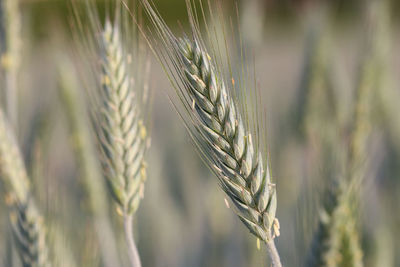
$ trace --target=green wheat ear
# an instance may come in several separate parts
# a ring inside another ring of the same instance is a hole
[[[15,207],[11,214],[11,219],[14,238],[20,257],[24,267],[30,267],[37,266],[44,267],[51,266],[48,260],[48,252],[44,233],[45,231],[43,221],[33,203],[30,201],[25,204],[20,204]]]
[[[146,166],[144,157],[148,144],[147,130],[141,117],[138,101],[135,97],[134,88],[130,77],[128,74],[127,57],[122,47],[120,33],[118,26],[114,25],[107,21],[101,38],[102,50],[101,48],[102,71],[102,95],[101,113],[98,127],[100,128],[99,139],[101,145],[102,157],[102,165],[106,177],[109,190],[117,203],[121,212],[129,214],[135,213],[144,194],[144,183],[146,179]]]
[[[262,149],[258,141],[258,135],[254,141],[249,126],[247,113],[243,113],[239,105],[245,106],[245,99],[236,99],[232,88],[225,82],[225,78],[222,74],[224,67],[213,54],[209,54],[198,30],[197,17],[192,8],[191,0],[186,1],[192,32],[193,39],[184,38],[180,39],[175,36],[168,27],[149,1],[141,0],[142,4],[162,42],[163,49],[162,53],[158,46],[153,51],[161,62],[182,104],[182,110],[178,111],[183,119],[202,157],[218,179],[221,187],[231,200],[234,205],[234,209],[239,218],[252,234],[266,243],[274,266],[282,266],[273,240],[275,236],[279,235],[279,223],[275,216],[277,207],[276,185],[272,183],[270,170],[261,153]]]
[[[97,7],[92,3],[87,3],[85,11],[82,17],[77,7],[75,11],[78,33],[83,43],[81,54],[83,58],[90,58],[86,63],[90,78],[83,76],[87,83],[86,86],[97,143],[102,172],[110,195],[116,207],[117,213],[122,216],[125,238],[130,265],[137,267],[141,266],[139,254],[133,237],[133,219],[144,195],[147,167],[145,156],[150,144],[150,140],[147,127],[149,113],[147,109],[148,99],[147,73],[149,69],[144,60],[146,52],[142,50],[141,39],[136,34],[137,28],[131,25],[129,12],[121,10],[121,3],[117,3],[112,7],[113,19],[107,16],[103,25]],[[83,16],[89,18],[89,27],[84,26]]]
[[[371,120],[372,98],[375,88],[380,88],[379,77],[379,65],[377,65],[381,49],[377,43],[377,38],[375,36],[381,32],[380,25],[382,19],[386,19],[379,12],[379,6],[385,2],[375,2],[371,1],[370,11],[379,13],[367,17],[374,18],[369,23],[373,30],[372,38],[368,40],[368,47],[366,55],[360,67],[359,79],[357,84],[354,107],[351,118],[351,131],[345,167],[345,173],[346,177],[338,181],[337,190],[332,190],[332,201],[325,206],[322,212],[318,231],[315,237],[309,260],[309,266],[328,266],[332,267],[341,266],[363,267],[363,253],[360,242],[358,220],[357,218],[361,188],[364,184],[365,168],[365,163],[368,158],[368,151],[369,139],[372,127]]]
[[[230,198],[237,208],[237,214],[241,220],[252,233],[265,242],[271,242],[271,230],[274,223],[277,204],[275,186],[271,181],[268,166],[264,164],[261,154],[256,152],[252,139],[252,135],[247,131],[243,120],[236,105],[225,86],[224,82],[217,75],[209,56],[196,42],[192,42],[187,39],[181,39],[179,52],[183,62],[183,68],[186,78],[187,92],[193,101],[192,111],[198,118],[195,126],[202,138],[203,152],[210,162],[214,162],[211,166],[219,179],[221,187]]]

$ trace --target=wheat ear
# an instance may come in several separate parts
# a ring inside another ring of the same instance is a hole
[[[251,232],[267,244],[274,266],[282,266],[273,241],[273,235],[278,233],[277,221],[275,217],[277,204],[275,184],[271,183],[270,172],[268,166],[264,164],[261,152],[254,146],[251,133],[247,130],[238,108],[235,102],[226,87],[222,79],[218,78],[217,72],[207,53],[196,41],[192,42],[187,39],[181,39],[179,52],[185,77],[186,92],[192,101],[192,111],[196,117],[193,121],[201,137],[200,139],[202,151],[219,179],[221,187],[230,198],[236,207],[236,212],[240,219]]]
[[[368,40],[368,46],[366,56],[361,64],[359,78],[356,90],[354,110],[352,111],[351,132],[346,161],[345,172],[346,178],[339,181],[339,190],[335,192],[338,201],[334,207],[328,209],[328,212],[324,211],[320,221],[320,231],[314,244],[319,244],[325,248],[316,252],[311,259],[314,266],[342,266],[363,267],[363,252],[360,244],[357,217],[357,210],[360,194],[360,189],[363,183],[365,175],[365,162],[367,158],[368,139],[370,135],[372,127],[371,122],[371,108],[372,97],[375,87],[379,88],[379,68],[376,61],[379,57],[379,48],[376,43],[376,34],[380,33],[379,27],[379,16],[369,16],[373,19],[368,21],[374,32],[371,39]],[[371,12],[377,11],[375,6],[384,2],[372,1],[369,7]]]
[[[29,182],[21,155],[14,137],[10,126],[6,120],[2,111],[0,109],[0,171],[6,190],[8,203],[12,204],[11,217],[14,238],[20,257],[21,261],[24,267],[35,266],[41,266],[39,267],[49,266],[47,250],[45,242],[45,234],[43,221],[36,208],[33,200],[30,195],[29,186]]]
[[[313,239],[306,262],[306,266],[314,267],[321,266],[358,266],[362,253],[357,249],[358,245],[358,241],[355,221],[351,213],[354,211],[349,199],[350,197],[354,197],[354,191],[349,189],[349,185],[344,180],[337,180],[337,167],[331,167],[332,163],[332,157],[336,158],[338,152],[337,145],[340,141],[335,133],[341,128],[336,118],[336,111],[335,106],[329,105],[327,96],[329,91],[329,77],[328,66],[321,56],[321,48],[322,43],[319,42],[312,58],[314,59],[310,67],[311,70],[307,76],[308,81],[309,93],[306,116],[304,122],[310,140],[316,141],[320,147],[318,156],[326,171],[322,174],[327,183],[327,187],[324,197],[324,201],[319,216],[319,224]],[[329,120],[329,125],[325,122]],[[332,108],[327,109],[328,105]],[[326,104],[321,107],[322,103]],[[318,174],[320,179],[321,173]]]
[[[16,128],[17,122],[17,106],[18,84],[18,74],[20,65],[21,41],[21,17],[19,7],[19,0],[3,0],[1,3],[3,23],[3,28],[5,40],[5,51],[1,58],[1,64],[5,71],[5,79],[6,83],[5,86],[6,112],[11,124]]]
[[[113,25],[107,20],[101,39],[102,79],[102,100],[101,114],[99,119],[100,125],[99,141],[101,145],[103,169],[112,195],[117,203],[119,211],[123,214],[126,238],[129,249],[131,253],[130,258],[133,266],[140,266],[140,262],[137,250],[133,240],[132,229],[132,217],[139,205],[140,201],[143,197],[146,172],[144,157],[148,143],[146,130],[143,120],[140,119],[139,106],[134,94],[133,84],[128,73],[128,69],[127,56],[124,52],[122,45],[118,24]]]
[[[256,147],[241,115],[238,106],[226,85],[221,70],[207,51],[201,40],[201,36],[192,8],[191,1],[186,1],[193,34],[193,40],[176,38],[162,19],[147,0],[141,0],[143,5],[164,44],[167,55],[155,51],[168,73],[179,97],[183,104],[190,121],[185,121],[194,140],[204,159],[219,179],[220,185],[234,204],[236,213],[251,233],[266,243],[274,266],[281,266],[280,259],[273,240],[274,234],[279,235],[279,224],[275,216],[277,203],[275,184],[271,183],[269,166],[263,160],[260,147]],[[164,59],[168,58],[170,62]]]
[[[193,101],[192,111],[198,116],[195,127],[200,131],[203,143],[207,150],[207,154],[214,170],[219,178],[222,188],[231,199],[238,209],[238,216],[249,229],[256,236],[266,242],[271,242],[271,228],[275,220],[276,204],[276,196],[275,185],[271,183],[268,165],[264,165],[261,154],[256,152],[252,140],[252,136],[246,129],[237,107],[221,79],[218,78],[207,53],[195,42],[191,42],[187,39],[181,39],[180,44],[180,53],[183,63],[184,71],[186,78],[187,92]],[[266,171],[263,166],[267,166]]]

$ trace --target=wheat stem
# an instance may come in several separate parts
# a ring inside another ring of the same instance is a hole
[[[145,124],[142,118],[140,103],[135,94],[133,78],[130,74],[129,58],[124,49],[120,25],[116,21],[113,25],[108,19],[100,38],[101,78],[102,89],[99,93],[101,100],[97,110],[99,113],[97,119],[97,132],[100,148],[103,171],[106,178],[109,191],[116,202],[119,213],[124,216],[124,227],[129,256],[132,266],[140,266],[139,255],[133,239],[132,226],[132,217],[135,213],[144,194],[144,185],[146,178],[146,165],[144,159],[145,154],[149,145]]]
[[[166,54],[155,52],[164,64],[165,69],[170,75],[171,81],[184,107],[184,111],[187,116],[186,123],[193,139],[205,161],[218,179],[221,187],[233,203],[233,208],[239,218],[251,233],[266,243],[271,242],[274,237],[279,235],[279,222],[275,217],[277,205],[276,185],[272,183],[269,165],[265,163],[262,153],[262,149],[259,143],[253,143],[253,137],[247,123],[245,113],[241,114],[241,110],[233,95],[234,91],[223,75],[223,68],[216,61],[215,56],[208,54],[197,25],[194,12],[190,0],[186,1],[192,28],[193,39],[185,38],[177,39],[162,19],[147,0],[142,0],[145,9],[164,43]],[[276,248],[270,244],[274,264],[280,264],[279,257]]]
[[[5,80],[6,84],[5,88],[6,108],[7,115],[12,126],[17,130],[17,106],[18,84],[18,74],[20,65],[21,39],[21,17],[19,7],[19,0],[5,0],[1,2],[4,16],[3,20],[4,26],[4,34],[6,42],[6,48],[5,52],[2,56],[1,61],[2,66],[5,71]]]
[[[128,249],[129,259],[132,267],[141,267],[141,263],[139,254],[137,248],[137,247],[134,241],[133,230],[133,218],[132,214],[129,214],[125,212],[123,220],[124,220],[124,226],[126,245],[127,243]]]
[[[100,165],[97,159],[95,148],[91,138],[92,134],[88,125],[88,117],[83,109],[84,104],[77,89],[78,88],[74,78],[69,74],[73,73],[72,66],[65,64],[60,67],[60,89],[61,99],[64,105],[65,110],[70,128],[73,143],[81,178],[87,192],[87,196],[91,211],[94,217],[94,223],[103,262],[105,266],[110,267],[118,265],[118,256],[116,243],[108,212],[109,207],[106,196],[106,190],[103,183],[101,171],[99,169]]]
[[[273,239],[270,239],[270,241],[266,242],[268,253],[270,257],[272,262],[272,266],[277,267],[281,267],[283,266],[280,260],[280,257],[277,249],[275,245],[275,243]]]

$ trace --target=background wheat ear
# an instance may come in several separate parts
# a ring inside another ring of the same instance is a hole
[[[93,223],[97,237],[102,259],[104,265],[108,267],[119,265],[119,261],[116,242],[113,230],[109,216],[109,200],[101,171],[100,164],[98,160],[96,148],[92,138],[93,135],[90,128],[89,117],[85,109],[85,102],[83,96],[79,91],[80,86],[73,74],[75,74],[72,63],[65,58],[59,66],[59,78],[60,96],[66,115],[70,130],[71,139],[79,167],[79,171],[81,182],[84,187],[87,194],[87,201],[90,207],[90,211],[93,216]]]
[[[39,215],[32,201],[29,201],[25,204],[17,204],[13,211],[11,213],[11,217],[14,239],[18,249],[22,263],[24,267],[33,266],[40,266],[42,267],[51,266],[48,260],[48,254],[45,237],[45,232],[42,218]]]
[[[373,130],[372,113],[374,89],[382,86],[379,75],[381,71],[379,63],[380,49],[378,37],[382,30],[381,19],[385,20],[385,13],[381,13],[382,5],[386,5],[384,1],[370,1],[368,8],[368,24],[372,30],[366,42],[367,46],[359,70],[355,91],[355,99],[351,116],[349,141],[346,152],[344,173],[345,177],[337,181],[337,190],[330,188],[328,190],[335,200],[330,202],[323,208],[319,224],[319,228],[315,236],[314,243],[310,252],[309,266],[348,266],[359,267],[364,266],[362,249],[360,239],[360,227],[359,216],[360,198],[366,175],[366,164],[369,158],[369,139]]]
[[[101,48],[102,74],[100,78],[102,83],[102,104],[98,127],[101,129],[98,136],[101,146],[103,170],[107,179],[108,186],[111,193],[117,203],[121,212],[128,215],[135,213],[143,196],[144,190],[144,183],[146,179],[146,166],[144,158],[148,143],[147,131],[143,121],[140,116],[140,107],[135,96],[134,88],[131,78],[128,73],[128,68],[127,64],[128,56],[123,50],[120,37],[120,31],[117,24],[112,25],[110,21],[107,21],[101,37],[102,50]]]
[[[279,235],[279,221],[275,218],[277,205],[276,186],[271,181],[269,166],[264,161],[260,145],[254,140],[245,119],[247,114],[241,114],[238,101],[245,101],[233,97],[234,92],[225,81],[223,66],[211,55],[207,51],[196,23],[197,14],[193,13],[191,1],[186,1],[192,32],[193,39],[186,38],[180,39],[176,38],[162,19],[147,0],[142,0],[143,5],[146,11],[163,41],[165,54],[156,52],[172,80],[173,85],[184,108],[181,114],[192,137],[204,160],[217,177],[221,187],[234,204],[234,209],[239,218],[252,234],[266,243],[274,266],[281,266],[280,259],[273,240],[275,236]],[[166,62],[165,58],[171,60]]]
[[[118,213],[123,216],[125,233],[130,259],[132,266],[140,266],[140,259],[133,239],[132,222],[133,216],[137,210],[141,200],[144,196],[144,186],[146,178],[146,168],[145,155],[150,143],[146,124],[145,113],[141,97],[144,93],[145,87],[139,81],[143,77],[135,77],[132,72],[132,63],[137,64],[136,68],[140,68],[140,60],[127,52],[124,41],[126,36],[123,36],[124,30],[122,26],[123,20],[117,10],[115,21],[107,20],[99,35],[96,35],[97,51],[97,57],[100,64],[95,74],[98,86],[97,91],[92,94],[97,101],[93,101],[92,110],[94,114],[93,119],[99,147],[100,157],[103,173],[106,179],[107,187],[117,206]]]
[[[0,172],[2,180],[5,185],[5,192],[7,196],[7,201],[11,207],[10,217],[12,225],[14,239],[22,263],[24,267],[32,266],[49,266],[48,253],[47,247],[45,241],[45,231],[43,221],[36,208],[33,200],[30,194],[29,182],[21,155],[14,137],[10,126],[6,120],[2,111],[0,109]]]

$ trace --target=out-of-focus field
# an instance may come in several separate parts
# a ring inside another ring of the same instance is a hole
[[[303,76],[313,34],[329,35],[326,45],[331,70],[331,78],[338,111],[343,121],[348,121],[358,77],[359,68],[365,53],[365,41],[371,33],[365,18],[365,5],[360,1],[271,1],[245,0],[238,4],[244,44],[254,53],[257,84],[263,94],[262,105],[267,110],[268,142],[273,177],[278,189],[278,208],[277,213],[281,226],[281,236],[275,240],[285,266],[303,266],[318,219],[318,203],[322,196],[322,185],[327,184],[326,169],[329,164],[318,153],[320,136],[326,133],[325,129],[314,128],[311,135],[307,134],[305,123],[307,99],[307,89],[300,85]],[[225,205],[223,192],[219,189],[217,180],[201,161],[180,119],[167,97],[170,85],[158,62],[152,58],[150,86],[153,91],[152,129],[151,134],[152,143],[147,160],[148,170],[145,193],[135,219],[135,235],[143,266],[269,266],[265,246],[258,250],[256,240]],[[72,18],[67,1],[24,0],[21,6],[23,21],[23,35],[22,68],[19,76],[18,119],[17,133],[39,207],[50,224],[48,232],[60,231],[63,235],[57,247],[65,247],[72,253],[63,260],[67,267],[70,255],[79,266],[99,266],[100,256],[82,183],[64,109],[60,100],[57,70],[62,60],[74,54],[74,42],[69,23]],[[386,44],[389,48],[385,70],[388,80],[384,88],[374,88],[376,95],[371,120],[373,127],[365,159],[367,168],[360,203],[360,229],[365,266],[400,266],[400,160],[400,77],[400,52],[399,3],[393,0],[390,10],[391,26]],[[187,22],[184,0],[156,0],[161,13],[172,28],[179,29],[178,21]],[[0,267],[12,253],[16,258],[16,250],[7,250],[10,241],[8,212],[2,197],[0,203]],[[119,233],[120,220],[114,211],[110,212],[123,257],[124,242]],[[78,89],[84,94],[84,85],[76,76]],[[382,89],[386,98],[387,102],[379,101]]]

